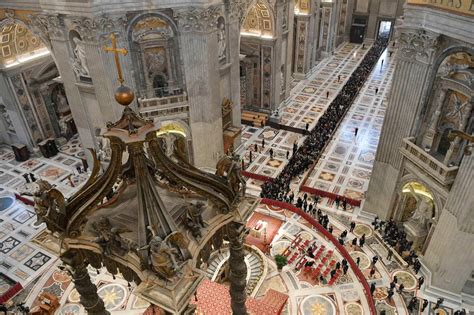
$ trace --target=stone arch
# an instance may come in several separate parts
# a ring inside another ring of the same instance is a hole
[[[275,16],[274,9],[268,1],[264,0],[255,0],[247,7],[243,16],[243,22],[241,26],[241,33],[245,31],[245,34],[263,37],[273,37],[275,34]]]
[[[160,121],[161,125],[160,129],[163,129],[164,133],[169,132],[178,135],[178,140],[182,139],[185,141],[173,144],[178,147],[184,155],[183,158],[187,160],[188,162],[192,163],[193,160],[192,155],[192,133],[189,125],[185,121],[178,119],[172,119],[168,120],[164,120]]]
[[[428,77],[427,87],[422,98],[422,102],[420,112],[421,113],[417,116],[421,118],[417,122],[414,129],[415,133],[413,134],[419,134],[420,130],[422,126],[422,122],[426,120],[429,113],[430,104],[432,99],[433,92],[435,87],[437,74],[440,67],[444,60],[451,55],[456,53],[463,52],[474,56],[474,48],[459,44],[455,44],[448,47],[441,51],[438,55],[433,63],[433,65]]]
[[[433,197],[433,201],[434,209],[433,209],[435,216],[435,221],[439,220],[441,210],[443,209],[443,203],[441,199],[434,188],[422,179],[412,174],[408,174],[403,176],[397,186],[397,193],[400,194],[405,186],[411,182],[417,182],[421,184],[427,188],[431,193]],[[402,203],[402,198],[398,198],[399,204],[394,208],[396,209],[395,218],[399,218],[401,213],[404,209],[401,209]]]
[[[147,98],[162,97],[173,94],[173,91],[184,89],[184,82],[178,35],[178,29],[175,22],[168,15],[158,12],[137,15],[130,22],[127,27],[127,37],[129,42],[134,68],[139,69],[134,74],[139,96]]]
[[[296,0],[295,3],[295,12],[297,12],[305,14],[310,14],[311,10],[312,2],[311,0]]]
[[[14,62],[18,56],[28,55],[32,52],[42,50],[50,52],[49,43],[42,34],[36,33],[32,27],[16,17],[11,16],[4,19],[0,20],[0,34],[5,36],[7,39],[0,44],[1,50],[0,59],[0,63],[4,64],[6,59],[7,60]]]
[[[418,120],[414,129],[414,134],[417,138],[417,145],[434,154],[446,164],[458,164],[464,156],[459,148],[466,144],[459,139],[448,139],[444,131],[447,128],[458,129],[469,132],[471,128],[473,99],[473,90],[471,82],[473,74],[469,71],[473,66],[474,49],[464,46],[452,46],[441,52],[435,60],[427,88]],[[467,68],[459,65],[467,64]]]

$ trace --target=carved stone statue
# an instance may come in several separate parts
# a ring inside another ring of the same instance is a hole
[[[0,104],[0,113],[3,118],[6,128],[7,126],[8,131],[15,133],[15,130],[13,124],[9,115],[4,104]]]
[[[198,238],[202,237],[201,229],[205,227],[205,224],[202,217],[202,214],[204,210],[204,203],[200,202],[195,203],[197,204],[190,204],[186,207],[186,211],[185,215],[183,219],[185,225],[192,233],[193,237]]]
[[[81,39],[77,37],[73,37],[73,41],[75,45],[74,50],[75,61],[73,64],[74,71],[79,75],[82,76],[89,76],[89,68],[88,68],[86,56],[85,49],[84,45]]]
[[[421,231],[426,232],[428,229],[428,224],[432,219],[432,214],[433,208],[432,201],[425,197],[416,194],[412,187],[410,185],[410,189],[414,198],[416,199],[417,203],[417,207],[408,222],[409,223],[416,227]]]
[[[100,245],[103,251],[106,256],[110,255],[113,253],[117,254],[120,256],[126,255],[131,248],[131,243],[119,235],[123,233],[132,232],[127,229],[122,229],[112,226],[108,218],[102,217],[96,222],[92,224],[93,228],[97,235],[97,238],[93,241]]]
[[[241,196],[245,196],[246,187],[246,183],[241,174],[242,168],[241,170],[241,165],[239,160],[239,156],[234,154],[231,156],[225,156],[218,161],[216,168],[216,175],[226,177],[232,189],[236,195],[241,194]]]
[[[224,21],[222,19],[218,25],[218,34],[217,32],[218,39],[218,56],[219,60],[225,58],[226,48],[226,34]]]
[[[63,93],[58,91],[56,99],[57,105],[56,103],[57,107],[58,113],[63,115],[70,111],[69,105],[67,99]]]
[[[154,236],[151,240],[148,246],[150,254],[150,258],[152,266],[155,272],[167,278],[173,277],[179,271],[178,266],[178,255],[179,253],[177,249],[170,246],[158,236]]]
[[[169,234],[164,240],[159,235],[155,235],[151,227],[147,227],[151,230],[153,235],[149,244],[137,249],[140,250],[149,249],[149,258],[152,270],[162,277],[168,279],[174,277],[181,269],[182,264],[184,264],[184,258],[179,249],[185,246],[185,241],[180,233]]]

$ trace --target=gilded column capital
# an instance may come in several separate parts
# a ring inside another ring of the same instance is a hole
[[[192,7],[186,8],[181,8],[176,10],[174,15],[178,22],[178,27],[181,32],[201,32],[205,33],[210,31],[217,30],[218,19],[222,14],[222,10],[221,6],[216,5],[205,8]]]
[[[438,46],[439,40],[439,34],[422,30],[400,29],[400,36],[399,40],[400,48],[400,56],[403,58],[428,64],[432,62],[433,56]]]

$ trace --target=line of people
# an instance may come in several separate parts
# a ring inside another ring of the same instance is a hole
[[[261,197],[273,199],[277,199],[279,192],[284,194],[290,190],[290,183],[293,178],[305,172],[317,160],[334,133],[339,123],[343,118],[370,74],[378,59],[387,46],[388,39],[380,37],[375,42],[360,64],[345,84],[340,92],[328,107],[324,114],[320,118],[315,127],[311,130],[300,148],[296,147],[293,148],[293,154],[289,162],[284,168],[277,178],[271,182],[263,183],[262,188]]]

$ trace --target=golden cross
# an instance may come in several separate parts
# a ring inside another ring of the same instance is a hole
[[[116,37],[114,33],[113,32],[110,36],[112,43],[112,47],[109,47],[105,46],[104,49],[107,52],[113,52],[118,74],[118,79],[121,85],[124,81],[121,67],[119,57],[119,53],[124,55],[124,56],[128,54],[128,50],[124,48],[117,48],[117,44]]]

